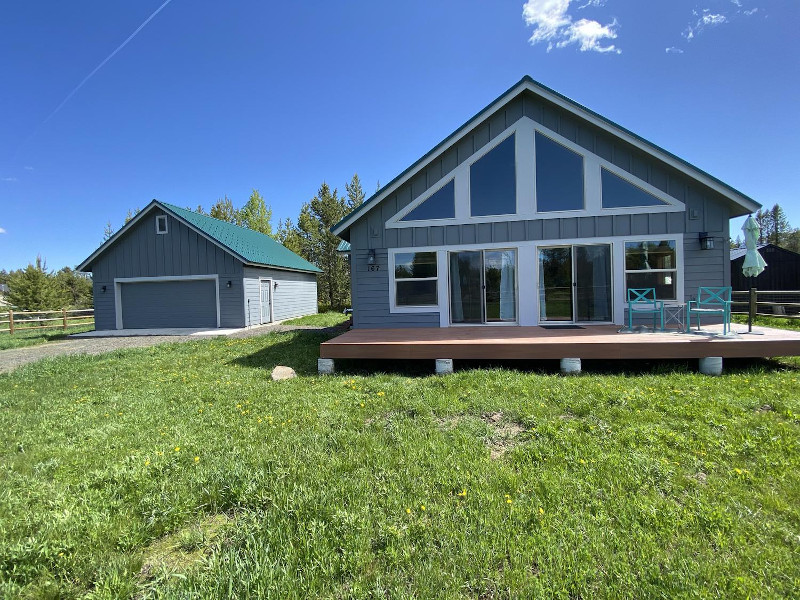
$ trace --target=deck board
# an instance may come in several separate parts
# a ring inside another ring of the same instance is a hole
[[[381,329],[354,329],[321,344],[319,357],[337,359],[430,359],[441,358],[464,359],[551,359],[570,358],[593,359],[673,359],[710,357],[737,358],[783,356],[800,356],[800,332],[760,327],[753,327],[754,334],[743,333],[728,337],[716,336],[713,327],[705,334],[668,332],[662,333],[620,333],[618,326],[605,325],[563,330],[519,326]],[[734,325],[734,331],[745,332],[746,326]]]

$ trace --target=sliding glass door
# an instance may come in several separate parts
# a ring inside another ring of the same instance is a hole
[[[612,322],[611,245],[603,245],[575,245],[548,247],[541,247],[538,251],[539,275],[539,321],[558,322]]]
[[[451,322],[455,324],[471,324],[513,322],[517,321],[516,274],[516,251],[509,249],[497,250],[453,252],[449,254]]]

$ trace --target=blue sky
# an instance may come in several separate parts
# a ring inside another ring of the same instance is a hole
[[[128,211],[155,198],[183,206],[209,205],[226,193],[238,206],[258,187],[278,218],[296,217],[302,203],[312,198],[322,181],[340,189],[357,171],[369,196],[379,182],[387,182],[526,74],[583,104],[700,167],[767,206],[781,203],[794,226],[800,226],[800,54],[797,43],[800,3],[795,0],[579,0],[274,3],[165,0],[49,2],[3,3],[0,19],[0,268],[21,268],[41,253],[51,269],[76,265],[99,245],[107,220],[118,229]],[[79,85],[160,7],[160,11],[91,77]]]

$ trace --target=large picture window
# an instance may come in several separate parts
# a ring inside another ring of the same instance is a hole
[[[515,135],[512,134],[471,165],[470,170],[470,207],[472,216],[502,215],[516,213],[516,175],[515,152]]]
[[[436,252],[409,252],[394,254],[395,306],[402,307],[437,306],[438,302],[437,286],[438,280]]]
[[[625,262],[626,284],[627,288],[655,288],[656,298],[662,300],[677,300],[677,268],[676,245],[675,239],[656,241],[634,241],[625,243]]]
[[[535,135],[536,167],[536,211],[541,212],[581,210],[585,208],[584,197],[584,160],[582,156],[537,131]]]
[[[662,206],[667,205],[667,203],[632,183],[612,173],[606,169],[601,168],[602,192],[602,204],[603,208],[620,208],[654,206]]]

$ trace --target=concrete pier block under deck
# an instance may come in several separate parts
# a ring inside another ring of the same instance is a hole
[[[437,375],[444,375],[453,373],[453,359],[435,359],[435,371]]]
[[[579,374],[581,371],[581,358],[561,358],[560,361],[560,372],[565,375],[572,374]]]
[[[723,361],[722,357],[704,357],[699,359],[699,372],[706,375],[720,375],[722,372]]]
[[[334,374],[335,370],[334,360],[327,358],[318,358],[318,375],[329,375]]]

